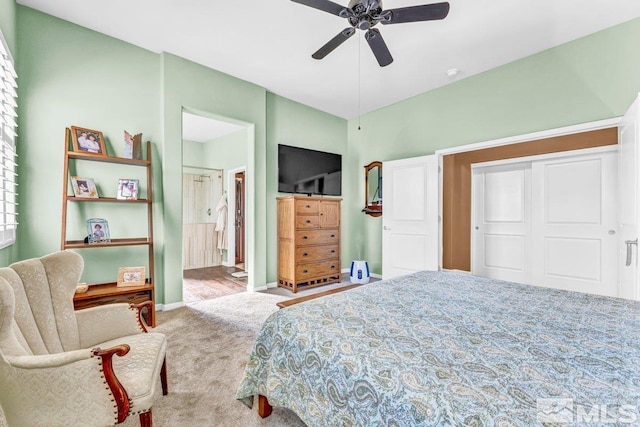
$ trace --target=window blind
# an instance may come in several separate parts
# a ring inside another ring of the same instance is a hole
[[[2,33],[0,32],[0,163],[0,248],[7,247],[15,242],[17,225],[18,225],[17,216],[17,155],[16,150],[17,128],[17,76],[12,57]]]

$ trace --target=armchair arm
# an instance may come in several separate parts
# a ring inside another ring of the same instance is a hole
[[[142,310],[146,307],[148,311],[155,310],[154,303],[150,300],[148,300],[138,304],[131,304],[131,308],[137,310],[137,316],[138,322],[141,327],[144,331],[144,332],[148,332],[148,326],[142,315]]]
[[[121,357],[125,355],[129,352],[130,348],[128,345],[125,344],[104,350],[97,349],[93,350],[93,355],[98,356],[102,359],[102,365],[105,379],[110,389],[114,396],[118,410],[118,423],[122,423],[126,418],[129,412],[130,406],[130,402],[126,391],[116,376],[113,367],[112,359],[115,354]]]
[[[129,413],[129,400],[126,392],[113,373],[112,358],[114,354],[121,356],[129,351],[128,346],[125,345],[106,350],[88,349],[49,355],[27,356],[6,356],[0,359],[0,376],[2,383],[0,390],[0,397],[9,425],[46,425],[55,424],[76,425],[111,425],[124,420]]]
[[[80,347],[85,348],[90,348],[98,344],[125,336],[138,334],[146,331],[139,319],[138,309],[127,303],[115,303],[79,310],[75,312],[77,321],[80,340]]]

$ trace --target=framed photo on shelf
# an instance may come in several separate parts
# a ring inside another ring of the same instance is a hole
[[[120,179],[118,186],[117,199],[126,200],[138,200],[138,195],[139,179]]]
[[[81,152],[98,156],[106,156],[106,152],[104,136],[100,131],[83,128],[76,126],[71,126],[72,141],[73,145],[73,150],[77,152]]]
[[[82,198],[99,198],[99,196],[93,178],[84,178],[75,176],[71,176],[71,180],[74,194],[75,197]]]
[[[138,286],[144,286],[146,282],[146,267],[120,267],[118,271],[117,287]]]
[[[102,218],[92,218],[87,220],[88,244],[106,243],[111,241],[109,229],[107,220]]]
[[[124,133],[124,139],[125,143],[124,148],[124,158],[135,159],[139,160],[142,159],[141,154],[142,150],[141,149],[142,134],[131,135],[130,133],[125,130]]]

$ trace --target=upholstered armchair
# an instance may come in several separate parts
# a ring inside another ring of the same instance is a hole
[[[149,302],[138,306],[127,304],[113,304],[74,311],[73,296],[83,269],[83,260],[79,254],[63,251],[40,258],[22,261],[0,269],[0,403],[10,426],[106,426],[123,422],[128,415],[139,414],[141,426],[152,426],[151,408],[160,378],[163,394],[167,394],[165,350],[167,341],[163,334],[147,332],[140,313],[142,306],[154,309]]]

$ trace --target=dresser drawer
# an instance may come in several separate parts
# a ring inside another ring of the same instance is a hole
[[[319,200],[295,200],[295,212],[298,214],[319,214]]]
[[[304,247],[300,247],[296,248],[296,257],[297,263],[302,263],[335,259],[337,259],[339,254],[339,245],[325,245],[327,246]]]
[[[321,244],[332,244],[330,243],[339,244],[339,230],[301,230],[296,233],[296,245],[301,246]]]
[[[321,262],[297,265],[296,270],[296,281],[298,282],[323,276],[340,273],[340,267],[339,260],[337,259],[331,261]]]
[[[296,229],[304,229],[309,228],[313,229],[315,228],[319,228],[319,219],[318,215],[296,215]]]

